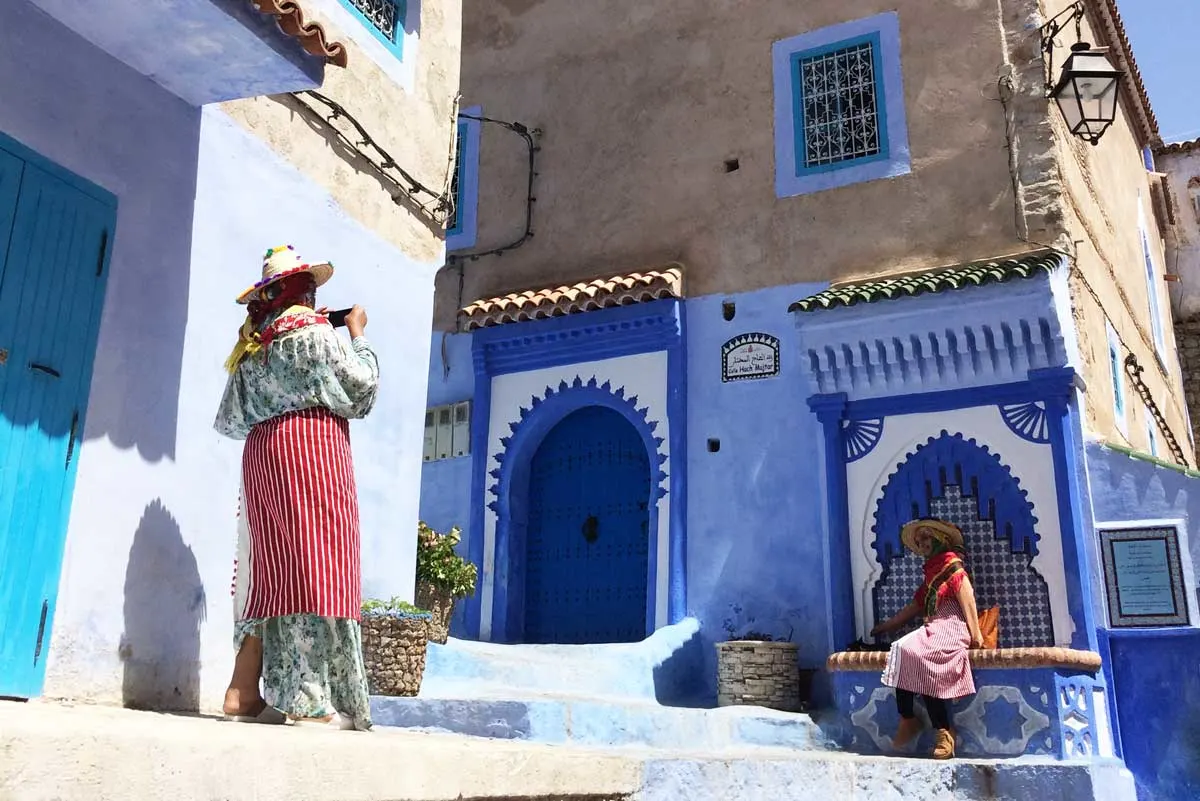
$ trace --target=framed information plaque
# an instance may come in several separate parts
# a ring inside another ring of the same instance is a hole
[[[1190,623],[1185,585],[1180,557],[1177,528],[1170,523],[1140,525],[1136,527],[1098,526],[1110,623],[1113,628],[1185,626]]]

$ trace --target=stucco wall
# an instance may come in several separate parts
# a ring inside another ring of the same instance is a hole
[[[1171,271],[1179,275],[1181,282],[1172,285],[1172,304],[1177,319],[1190,320],[1200,314],[1200,142],[1175,152],[1160,152],[1154,157],[1157,170],[1167,173],[1167,183],[1170,193],[1175,222],[1168,231],[1168,254]]]
[[[323,25],[328,36],[348,48],[348,68],[326,67],[324,83],[318,91],[345,107],[397,165],[438,194],[448,187],[460,66],[461,4],[458,0],[408,3],[410,27],[404,39],[403,60],[398,60],[337,0],[304,0],[306,14]],[[393,196],[405,194],[401,186],[383,178],[334,134],[335,129],[350,135],[350,145],[358,145],[358,136],[344,120],[332,125],[316,120],[289,95],[279,95],[224,103],[222,109],[332,196],[350,216],[413,259],[423,262],[440,261],[444,252],[443,226],[406,198],[394,203]],[[433,208],[432,198],[418,194],[415,199]],[[310,98],[306,102],[326,114],[328,109]],[[380,154],[362,147],[377,164]]]
[[[382,365],[380,398],[372,417],[352,425],[363,530],[364,591],[371,596],[412,593],[424,380],[414,380],[399,365],[424,363],[428,353],[429,307],[410,308],[407,298],[428,297],[436,264],[415,262],[348,217],[328,196],[211,106],[198,122],[190,109],[193,183],[184,183],[146,158],[144,145],[123,161],[92,156],[82,161],[85,174],[117,176],[121,204],[111,286],[104,317],[86,441],[82,449],[45,688],[45,694],[152,707],[214,707],[220,700],[232,664],[230,582],[241,444],[220,438],[210,427],[226,376],[221,366],[243,313],[231,299],[255,277],[265,248],[291,240],[303,253],[331,259],[341,266],[320,300],[337,306],[367,297],[372,337]],[[170,108],[154,107],[158,121],[132,114],[129,122],[169,134],[184,134],[168,122]],[[195,197],[195,215],[179,215],[175,196]],[[113,125],[114,141],[133,134]],[[82,130],[104,130],[106,119]]]
[[[771,43],[787,37],[895,8],[878,0],[801,4],[772,0],[748,6],[727,0],[684,8],[667,1],[626,6],[608,2],[565,4],[531,0],[497,0],[468,7],[464,24],[463,103],[482,105],[485,114],[543,129],[537,169],[534,239],[502,258],[466,263],[461,300],[638,269],[675,258],[685,263],[690,297],[956,262],[968,254],[990,256],[1025,249],[1014,236],[1012,189],[1005,150],[1004,111],[993,98],[1004,57],[996,2],[964,0],[926,16],[906,7],[899,12],[902,68],[913,169],[909,175],[779,200],[776,195]],[[481,154],[478,249],[511,240],[523,224],[527,166],[520,139],[493,126],[484,126]],[[452,311],[460,299],[458,270],[449,268],[439,280],[438,325],[453,325]],[[740,169],[726,173],[725,159],[739,159]]]
[[[1050,117],[1058,167],[1055,179],[1061,182],[1060,206],[1068,242],[1067,249],[1076,254],[1076,268],[1070,277],[1073,312],[1078,332],[1080,371],[1089,385],[1084,407],[1087,429],[1107,440],[1148,451],[1147,410],[1126,376],[1126,422],[1122,427],[1115,418],[1105,322],[1110,322],[1121,342],[1121,361],[1131,351],[1145,369],[1142,376],[1166,418],[1168,426],[1187,452],[1188,428],[1166,284],[1162,278],[1167,262],[1151,196],[1151,178],[1143,162],[1142,143],[1123,103],[1115,121],[1095,147],[1069,133],[1057,108],[1051,108]],[[1155,347],[1141,237],[1143,220],[1156,273],[1155,289],[1162,318],[1164,345],[1160,350]],[[1097,41],[1086,19],[1082,30],[1085,41]],[[1066,2],[1047,3],[1047,16],[1067,6]],[[1162,451],[1169,456],[1161,430],[1157,435]],[[1131,81],[1121,85],[1121,92],[1133,92]],[[1054,69],[1062,69],[1060,56]]]

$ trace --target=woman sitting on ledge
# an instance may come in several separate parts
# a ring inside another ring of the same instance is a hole
[[[918,616],[924,617],[924,625],[892,643],[881,682],[896,689],[897,705],[901,720],[892,744],[899,750],[919,736],[921,725],[914,712],[915,695],[922,694],[930,721],[936,731],[933,759],[949,759],[955,756],[955,743],[947,701],[975,694],[968,651],[983,644],[974,592],[963,563],[965,548],[962,532],[951,523],[935,519],[919,519],[906,524],[901,531],[901,540],[908,549],[925,558],[924,581],[911,602],[890,619],[876,626],[870,633],[874,636],[896,630]]]

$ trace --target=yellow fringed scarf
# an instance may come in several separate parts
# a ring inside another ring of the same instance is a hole
[[[238,334],[238,339],[224,365],[228,373],[233,374],[244,359],[249,356],[263,351],[262,332],[257,330],[250,315],[247,315],[246,319],[240,328]],[[299,313],[310,313],[313,309],[302,305],[294,305],[289,307],[275,319],[280,319],[289,315]]]

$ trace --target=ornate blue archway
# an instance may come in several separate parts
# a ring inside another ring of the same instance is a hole
[[[876,505],[873,547],[884,570],[872,589],[875,620],[885,620],[907,603],[923,578],[920,558],[905,551],[899,537],[901,527],[912,519],[931,516],[949,520],[962,528],[967,545],[967,563],[981,608],[1001,605],[1001,634],[1005,647],[1052,645],[1054,640],[1048,585],[1031,564],[1040,536],[1035,529],[1038,521],[1026,491],[998,455],[968,437],[943,431],[907,454],[890,476]]]
[[[572,413],[587,407],[602,407],[617,412],[635,429],[645,448],[651,471],[650,496],[647,500],[649,524],[646,615],[646,633],[653,633],[657,606],[659,518],[657,501],[667,494],[665,465],[669,456],[663,451],[664,438],[655,434],[659,422],[649,419],[647,407],[639,408],[637,396],[626,396],[623,386],[614,388],[608,380],[600,384],[594,376],[585,382],[578,374],[571,383],[561,382],[556,388],[547,386],[541,396],[532,396],[528,405],[521,407],[517,419],[509,423],[510,434],[500,439],[503,450],[491,455],[500,465],[489,472],[488,506],[496,515],[491,632],[493,641],[506,642],[523,640],[523,564],[528,517],[529,469],[538,448],[551,430]]]

